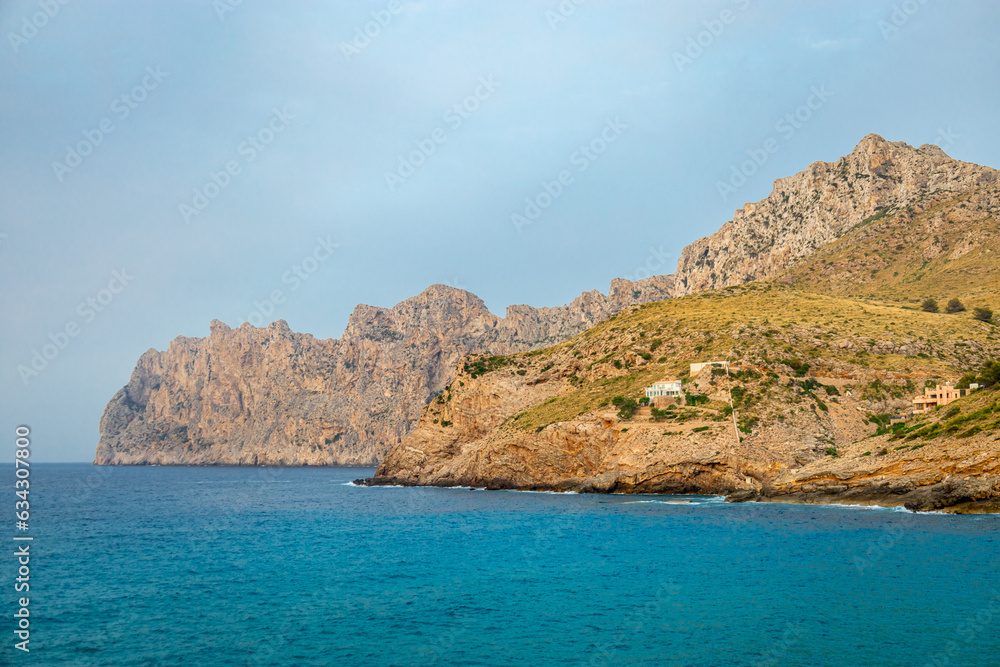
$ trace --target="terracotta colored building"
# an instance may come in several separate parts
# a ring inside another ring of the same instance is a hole
[[[978,388],[978,385],[972,385],[967,389],[957,389],[950,385],[938,385],[933,389],[925,389],[924,394],[913,399],[914,413],[924,413],[937,407],[947,405],[952,402],[966,396],[972,391]]]

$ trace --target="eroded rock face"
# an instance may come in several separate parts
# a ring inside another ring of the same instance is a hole
[[[976,392],[942,412],[908,421],[909,430],[875,435],[884,415],[902,414],[911,407],[910,398],[932,378],[953,378],[1000,355],[1000,346],[989,325],[966,318],[801,292],[779,283],[758,283],[633,308],[561,344],[543,350],[490,359],[468,358],[458,368],[455,382],[425,408],[416,428],[387,455],[369,484],[458,486],[587,492],[724,494],[734,498],[805,502],[863,502],[960,512],[1000,510],[1000,393]],[[624,412],[616,408],[657,380],[687,373],[693,360],[730,358],[731,374],[706,368],[684,380],[685,404],[656,413],[647,406]],[[885,352],[908,346],[914,331],[941,331],[944,341],[934,343],[934,354]],[[835,334],[845,337],[838,344],[828,342]]]
[[[902,142],[890,142],[875,134],[870,134],[848,155],[833,163],[817,162],[796,175],[775,181],[773,192],[761,202],[745,204],[717,233],[699,240],[684,249],[678,263],[675,297],[707,290],[773,278],[802,258],[843,235],[863,221],[891,207],[918,205],[950,193],[966,192],[997,183],[1000,177],[997,170],[951,159],[938,146],[926,145],[916,149]]]
[[[757,491],[734,498],[740,500],[821,504],[841,503],[905,507],[914,511],[941,511],[966,514],[1000,512],[1000,441],[995,427],[968,436],[921,439],[913,446],[913,441],[887,435],[862,440],[842,447],[837,458],[825,457],[799,468],[787,470]]]
[[[357,305],[340,340],[321,340],[291,331],[283,320],[259,329],[246,324],[235,330],[215,320],[208,338],[176,338],[165,352],[148,350],[139,361],[128,384],[114,396],[103,413],[96,464],[366,465],[373,465],[408,433],[425,405],[448,385],[461,356],[471,353],[503,354],[544,346],[576,334],[628,306],[668,298],[674,284],[668,275],[635,282],[615,280],[608,295],[593,291],[560,308],[509,307],[506,319],[491,314],[478,296],[438,284],[390,309]]]

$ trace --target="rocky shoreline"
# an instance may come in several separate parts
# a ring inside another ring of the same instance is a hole
[[[662,484],[654,482],[633,485],[621,484],[619,480],[604,483],[594,480],[568,480],[555,484],[518,485],[508,480],[492,480],[487,483],[477,480],[460,480],[438,481],[429,486],[444,488],[471,488],[492,491],[496,490],[635,495],[690,495],[723,496],[726,502],[735,503],[757,502],[820,505],[876,506],[886,508],[904,508],[913,512],[933,512],[955,514],[977,514],[1000,513],[1000,491],[996,481],[972,480],[948,481],[926,486],[917,486],[905,480],[874,486],[829,486],[819,489],[779,492],[775,488],[766,486],[758,489],[737,489],[687,484]],[[396,486],[407,487],[426,486],[404,478],[376,477],[353,480],[355,484],[361,486]]]

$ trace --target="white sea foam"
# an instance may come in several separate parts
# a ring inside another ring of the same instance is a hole
[[[505,489],[505,491],[512,493],[541,494],[550,495],[579,495],[579,492],[575,491],[565,491],[543,490],[527,490],[509,489]]]
[[[928,510],[926,511],[916,511],[910,510],[902,506],[888,507],[877,505],[845,504],[847,503],[829,503],[827,504],[811,504],[814,506],[824,506],[828,507],[861,510],[868,510],[890,512],[910,514],[923,514],[948,515],[949,512]]]
[[[664,499],[665,498],[625,501],[623,504],[662,504],[681,505],[696,506],[721,504],[725,502],[725,496],[708,496],[707,497]]]
[[[343,486],[350,486],[358,488],[367,488],[371,489],[386,488],[414,488],[406,485],[391,485],[387,484],[371,485],[357,484],[352,481],[341,484]]]

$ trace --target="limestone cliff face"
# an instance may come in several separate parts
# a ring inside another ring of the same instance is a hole
[[[476,295],[438,284],[390,309],[357,305],[340,340],[321,340],[291,331],[283,320],[259,329],[246,324],[235,330],[214,321],[208,338],[177,338],[164,353],[150,349],[139,361],[128,384],[115,395],[103,413],[96,464],[373,465],[408,433],[425,405],[448,385],[461,356],[481,352],[502,354],[539,347],[572,336],[629,305],[668,298],[673,286],[670,277],[656,277],[638,282],[615,280],[607,296],[593,291],[560,308],[511,307],[506,318],[495,317]]]
[[[597,290],[582,294],[568,305],[551,308],[535,308],[523,305],[509,306],[498,336],[508,344],[511,351],[534,349],[557,343],[579,334],[628,306],[656,301],[668,298],[675,288],[673,276],[655,276],[647,279],[635,282],[623,279],[613,279],[607,296]]]
[[[915,510],[934,510],[964,513],[1000,513],[1000,387],[976,393],[952,404],[948,408],[910,421],[893,432],[851,443],[845,446],[836,458],[825,457],[798,468],[784,471],[770,483],[741,498],[777,502],[834,503],[857,503],[902,506]]]
[[[717,233],[699,240],[684,249],[678,263],[675,296],[775,277],[799,260],[840,237],[868,218],[887,210],[924,205],[957,193],[967,192],[1000,182],[1000,171],[951,159],[938,146],[926,145],[916,149],[902,142],[891,142],[871,133],[848,155],[832,163],[817,162],[798,174],[775,181],[773,192],[761,202],[745,204]]]
[[[872,438],[882,414],[900,414],[929,379],[954,378],[1000,353],[991,326],[971,319],[805,293],[780,285],[756,284],[632,308],[572,339],[545,350],[499,357],[464,359],[451,386],[426,407],[416,428],[387,455],[370,484],[430,485],[591,492],[732,494],[736,498],[783,498],[821,502],[863,502],[962,511],[1000,511],[1000,439],[996,438],[1000,405],[981,397],[992,413],[972,404],[946,416],[985,414],[982,425],[945,426],[933,433],[953,439],[922,447],[925,424],[915,424],[913,438],[889,444],[886,437]],[[655,414],[647,407],[622,415],[613,398],[637,399],[652,381],[685,375],[691,362],[725,357],[734,361],[734,375],[707,370],[686,379],[685,391],[702,399]],[[929,346],[924,336],[939,331],[943,339]]]

